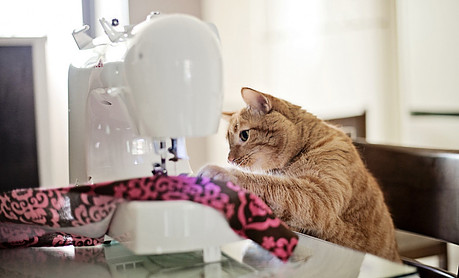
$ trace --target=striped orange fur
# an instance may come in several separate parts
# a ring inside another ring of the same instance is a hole
[[[198,174],[219,179],[229,180],[260,196],[271,208],[273,212],[294,230],[361,251],[368,252],[395,261],[400,261],[396,246],[393,223],[382,193],[374,177],[368,172],[350,138],[344,133],[297,106],[286,101],[248,88],[242,88],[241,95],[248,106],[235,113],[223,115],[229,120],[227,138],[230,148],[228,160],[233,166],[225,168],[213,165],[206,165]]]

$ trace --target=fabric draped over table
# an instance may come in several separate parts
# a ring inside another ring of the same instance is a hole
[[[279,219],[274,216],[271,210],[259,197],[232,183],[213,180],[203,177],[158,175],[154,176],[86,185],[47,189],[18,189],[7,192],[0,193],[0,248],[51,246],[63,246],[67,245],[82,246],[92,246],[102,244],[106,230],[99,234],[95,235],[90,232],[74,233],[80,229],[101,222],[112,216],[118,204],[125,201],[150,200],[164,201],[173,200],[187,200],[211,207],[219,211],[225,218],[234,232],[242,237],[251,239],[280,259],[287,262],[298,242],[298,236],[293,232]]]

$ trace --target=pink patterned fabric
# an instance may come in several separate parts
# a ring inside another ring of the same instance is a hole
[[[233,230],[240,236],[251,239],[284,261],[288,260],[298,242],[298,236],[290,230],[284,223],[274,216],[269,207],[257,196],[229,182],[228,183],[197,177],[154,175],[156,176],[80,186],[50,189],[18,189],[0,194],[0,248],[26,247],[33,246],[62,246],[66,245],[87,246],[100,244],[106,231],[102,231],[98,234],[86,235],[76,235],[63,232],[66,228],[78,227],[99,222],[111,216],[118,203],[125,201],[140,200],[188,200],[209,206],[221,212]]]

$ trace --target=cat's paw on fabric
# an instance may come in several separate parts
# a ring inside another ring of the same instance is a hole
[[[200,177],[207,177],[216,180],[236,182],[233,175],[232,175],[228,169],[215,165],[206,165],[200,169],[197,175]]]

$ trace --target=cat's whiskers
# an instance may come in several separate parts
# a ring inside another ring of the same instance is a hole
[[[233,164],[238,167],[246,168],[248,164],[251,160],[251,158],[254,153],[255,152],[250,152],[252,153],[248,153],[241,157],[239,157],[233,160]]]

